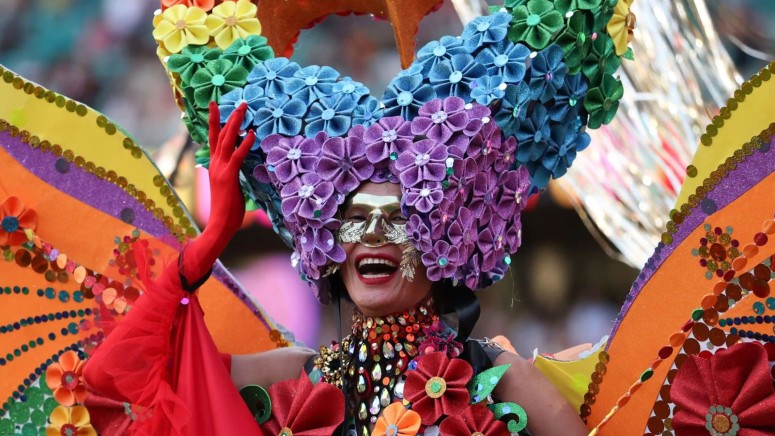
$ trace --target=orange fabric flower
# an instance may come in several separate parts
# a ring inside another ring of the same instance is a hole
[[[181,4],[188,7],[197,7],[205,11],[209,11],[213,8],[215,1],[213,0],[161,0],[162,10],[169,8],[176,5]]]
[[[72,406],[77,403],[82,403],[87,395],[87,391],[83,383],[83,378],[82,373],[85,362],[79,358],[76,352],[71,350],[61,355],[58,362],[53,363],[48,366],[46,373],[46,384],[53,392],[53,396],[58,403],[64,406]]]
[[[52,412],[49,418],[51,424],[46,430],[46,436],[74,435],[81,436],[97,436],[97,432],[90,423],[90,417],[87,409],[82,406],[67,407],[61,406],[57,406]]]
[[[6,199],[0,206],[0,246],[9,245],[20,245],[28,241],[28,237],[24,230],[36,230],[38,219],[37,213],[32,209],[26,208],[19,198],[12,196]]]
[[[408,410],[399,402],[394,402],[383,410],[375,425],[372,436],[411,436],[416,435],[421,425],[421,420],[420,416],[416,411]]]

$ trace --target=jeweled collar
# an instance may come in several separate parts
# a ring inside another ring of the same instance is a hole
[[[431,325],[438,317],[435,310],[433,298],[429,297],[418,305],[403,312],[380,317],[371,317],[363,314],[356,309],[353,314],[352,336],[363,340],[376,341],[396,340],[403,337],[413,343],[422,333],[422,329]]]

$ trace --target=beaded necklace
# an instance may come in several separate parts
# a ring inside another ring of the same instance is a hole
[[[431,297],[418,306],[402,313],[380,317],[369,317],[356,310],[353,315],[352,333],[343,338],[341,345],[334,342],[330,347],[321,347],[319,357],[314,361],[315,365],[322,373],[321,380],[345,390],[349,410],[357,430],[357,434],[368,435],[370,426],[375,423],[383,408],[391,404],[395,398],[403,398],[403,376],[410,362],[418,353],[418,344],[422,342],[424,329],[438,320]]]

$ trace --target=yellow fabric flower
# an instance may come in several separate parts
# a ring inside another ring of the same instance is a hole
[[[210,15],[206,18],[206,24],[218,47],[222,49],[227,49],[237,38],[246,38],[252,35],[259,35],[261,31],[260,21],[256,18],[257,8],[250,0],[240,0],[236,2],[232,1],[226,1],[215,7]]]
[[[51,424],[46,430],[46,436],[58,436],[66,434],[76,436],[97,436],[97,433],[90,423],[90,417],[86,408],[82,406],[75,406],[71,408],[61,406],[57,406],[52,412],[49,418]]]
[[[631,0],[619,0],[614,8],[614,12],[612,17],[607,24],[607,30],[614,42],[616,54],[619,56],[623,55],[627,51],[627,47],[629,40],[629,34],[631,30],[629,27],[628,17],[631,16],[630,11]]]
[[[154,19],[155,25],[153,32],[154,39],[161,43],[168,53],[178,53],[185,47],[189,45],[205,45],[209,40],[209,34],[206,24],[207,16],[206,12],[199,8],[195,7],[186,7],[183,3],[166,9],[161,15],[161,18]]]

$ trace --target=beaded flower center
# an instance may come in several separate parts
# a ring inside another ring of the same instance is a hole
[[[287,158],[290,160],[296,160],[300,158],[301,154],[301,150],[299,149],[293,148],[295,149],[290,149],[287,153]]]
[[[391,129],[382,132],[382,138],[384,142],[392,142],[396,140],[397,138],[397,132],[395,129]]]
[[[436,124],[438,124],[442,123],[446,121],[448,116],[446,112],[442,110],[435,112],[431,117],[432,121]]]
[[[4,217],[1,225],[3,230],[7,232],[14,232],[18,230],[19,226],[19,222],[17,218],[12,216]]]
[[[415,158],[415,165],[420,166],[424,165],[428,163],[430,159],[430,157],[428,153],[420,153],[422,154],[417,154]]]
[[[311,185],[304,185],[300,188],[299,192],[299,196],[303,198],[307,198],[311,197],[314,191],[314,187]]]

